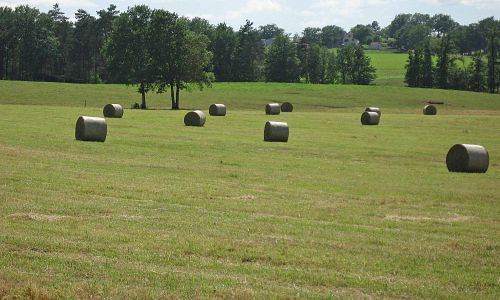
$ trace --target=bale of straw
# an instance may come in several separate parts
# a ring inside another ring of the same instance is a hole
[[[288,124],[284,122],[277,122],[269,121],[265,123],[264,134],[264,141],[271,142],[288,142],[289,132]]]
[[[82,116],[80,116],[76,122],[75,133],[75,139],[83,141],[94,141],[103,142],[106,140],[107,132],[107,124],[105,118]]]
[[[280,105],[279,103],[270,103],[266,105],[265,110],[266,114],[269,115],[279,115],[281,110]]]
[[[204,126],[206,119],[206,115],[202,112],[204,111],[196,110],[187,113],[184,118],[184,122],[186,126],[196,126],[200,127]]]
[[[368,112],[375,112],[379,114],[380,117],[381,113],[381,112],[380,108],[376,107],[366,107],[365,111]]]
[[[450,172],[484,173],[488,170],[489,164],[489,156],[488,152],[484,147],[480,145],[464,144],[456,144],[451,147],[447,154],[446,161],[447,167]]]
[[[436,106],[432,105],[425,105],[423,109],[423,114],[426,115],[435,115],[437,114],[437,110]]]
[[[104,117],[111,118],[122,118],[124,112],[123,107],[119,104],[106,104],[103,109],[103,113]]]
[[[380,121],[380,114],[376,112],[372,112],[364,111],[361,117],[361,121],[362,125],[378,125]]]
[[[223,104],[211,104],[209,108],[209,112],[210,116],[225,116],[226,114],[226,106]]]
[[[284,112],[292,112],[293,110],[293,105],[289,102],[285,102],[281,104],[281,111]]]

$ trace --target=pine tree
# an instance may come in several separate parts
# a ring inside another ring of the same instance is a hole
[[[494,29],[490,34],[488,48],[488,65],[487,84],[488,92],[491,93],[495,93],[497,88],[497,74],[496,70],[497,58],[497,51],[495,31]]]
[[[233,68],[233,78],[235,81],[246,82],[254,82],[259,80],[261,63],[264,57],[264,47],[259,35],[259,32],[253,27],[253,23],[247,20],[245,25],[241,27],[237,35],[237,46],[235,52],[235,58]]]
[[[470,69],[472,74],[469,87],[472,91],[481,92],[485,90],[485,77],[484,75],[485,67],[482,54],[479,52],[473,57],[473,61],[471,64],[469,68]]]
[[[364,54],[363,46],[359,45],[354,47],[354,59],[353,74],[352,76],[354,84],[366,85],[371,83],[376,77],[376,69],[371,65],[371,61],[369,57]]]
[[[236,36],[232,28],[228,26],[223,22],[216,27],[214,35],[214,40],[212,41],[213,61],[213,65],[214,73],[216,80],[224,82],[233,81],[233,75],[232,71],[233,66],[234,56],[236,45]]]
[[[441,40],[440,51],[438,56],[437,65],[437,70],[436,77],[437,87],[443,89],[448,89],[448,81],[450,64],[450,60],[449,56],[450,52],[450,40],[449,36],[444,36]]]
[[[427,42],[424,48],[423,61],[421,70],[422,74],[422,83],[421,87],[427,88],[431,88],[433,85],[433,71],[432,54],[431,54],[429,42]]]
[[[417,79],[419,68],[418,64],[416,64],[415,56],[415,52],[411,49],[408,53],[408,60],[406,65],[405,66],[406,71],[405,78],[405,83],[407,83],[409,87],[416,87],[418,86]]]

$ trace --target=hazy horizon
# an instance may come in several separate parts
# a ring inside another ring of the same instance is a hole
[[[57,1],[45,0],[26,1],[8,0],[0,0],[0,6],[8,6],[13,7],[26,4],[47,12],[56,1],[67,16],[73,20],[75,11],[81,8],[94,16],[97,10],[105,9],[111,4],[116,4],[118,11],[125,11],[128,7],[144,3],[152,8],[162,8],[186,17],[200,17],[208,20],[213,24],[224,22],[237,30],[248,19],[253,22],[255,27],[268,24],[275,24],[291,34],[300,33],[305,27],[322,27],[328,25],[336,25],[348,30],[358,24],[369,24],[374,20],[378,21],[381,27],[387,26],[398,13],[424,13],[432,15],[441,13],[449,15],[458,23],[466,25],[493,16],[496,20],[500,13],[500,0],[420,0],[408,1],[386,0],[352,0],[348,1],[332,0],[312,0],[306,3],[296,0],[209,0],[201,2],[189,1],[174,1],[170,0],[160,1],[153,0],[143,1],[131,1],[71,0],[61,0]]]

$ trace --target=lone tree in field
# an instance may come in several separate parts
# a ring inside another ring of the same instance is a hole
[[[175,98],[175,81],[174,72],[176,59],[175,54],[176,47],[175,42],[179,35],[177,27],[178,16],[174,13],[171,13],[161,9],[157,9],[152,12],[150,28],[148,32],[148,36],[147,40],[149,45],[150,50],[154,76],[157,89],[159,93],[166,91],[170,86],[171,95],[172,109],[177,109]]]
[[[180,95],[180,90],[189,89],[194,85],[201,90],[205,86],[211,86],[211,83],[214,79],[213,73],[206,71],[207,65],[208,67],[212,58],[212,53],[207,50],[207,46],[209,42],[208,37],[188,30],[179,42],[180,44],[177,49],[177,65],[174,70],[175,90],[175,107],[171,109],[179,109]]]
[[[180,91],[184,89],[189,89],[193,84],[201,89],[205,85],[210,86],[213,77],[212,73],[205,72],[212,58],[211,52],[207,51],[208,39],[205,35],[199,34],[189,31],[187,20],[179,18],[176,14],[161,10],[153,10],[152,17],[148,40],[154,69],[155,85],[159,94],[170,88],[171,102],[171,108],[175,110],[180,108]]]
[[[104,52],[107,63],[108,69],[114,81],[126,83],[128,85],[137,85],[142,97],[141,109],[146,109],[146,94],[152,87],[153,80],[151,59],[146,38],[152,11],[145,5],[131,7],[127,12],[123,13],[117,18],[113,24],[113,28],[108,39],[104,47]]]

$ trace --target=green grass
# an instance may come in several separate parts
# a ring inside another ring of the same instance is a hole
[[[103,104],[110,102],[132,103],[137,97],[133,89],[111,85],[78,85],[0,81],[0,265],[0,296],[44,298],[215,298],[293,298],[418,298],[499,299],[500,237],[498,184],[500,177],[500,95],[390,87],[323,86],[272,84],[216,84],[213,89],[183,95],[182,107],[207,109],[210,102],[228,102],[228,115],[222,118],[208,117],[205,128],[183,127],[184,111],[157,110],[126,110],[123,119],[108,119],[108,138],[104,144],[74,141],[74,125],[79,115],[101,116]],[[447,150],[455,143],[482,143],[490,151],[490,168],[486,174],[448,173],[444,160]],[[263,127],[266,120],[287,121],[290,127],[289,143],[263,143]],[[380,126],[362,126],[359,121],[361,107],[369,104],[383,109]],[[265,117],[263,103],[288,99],[295,104],[296,112]],[[422,116],[423,99],[445,100],[447,105],[438,107],[438,116]],[[166,95],[153,95],[150,102],[154,108],[167,108]]]
[[[475,93],[460,91],[449,91],[434,89],[422,89],[391,86],[317,85],[303,84],[260,83],[218,83],[203,91],[181,92],[181,105],[183,109],[206,108],[212,103],[217,102],[225,103],[231,110],[262,110],[265,104],[274,101],[279,102],[292,101],[299,110],[316,111],[331,111],[358,112],[362,107],[379,105],[383,106],[385,111],[412,113],[419,112],[425,101],[429,100],[446,102],[446,109],[440,113],[466,113],[471,110],[489,114],[499,109],[498,96],[484,93]],[[136,88],[122,85],[83,85],[52,83],[39,83],[15,81],[0,81],[0,103],[4,104],[85,107],[101,108],[105,103],[122,103],[127,109],[135,102],[140,102],[140,94],[136,93]],[[170,109],[170,94],[159,94],[151,93],[147,95],[148,107],[155,109]]]
[[[408,59],[408,53],[403,53],[390,51],[368,50],[364,52],[370,57],[372,65],[376,68],[376,73],[377,77],[373,83],[377,85],[400,86],[405,86],[404,80],[406,71],[405,66]],[[472,57],[464,56],[464,62],[457,60],[456,63],[458,67],[462,68],[469,65],[472,61]],[[437,62],[437,57],[433,56],[434,66]]]
[[[405,67],[408,57],[408,53],[397,53],[386,51],[367,50],[366,53],[368,57],[370,57],[372,64],[376,69],[377,77],[374,84],[381,85],[404,86]]]

